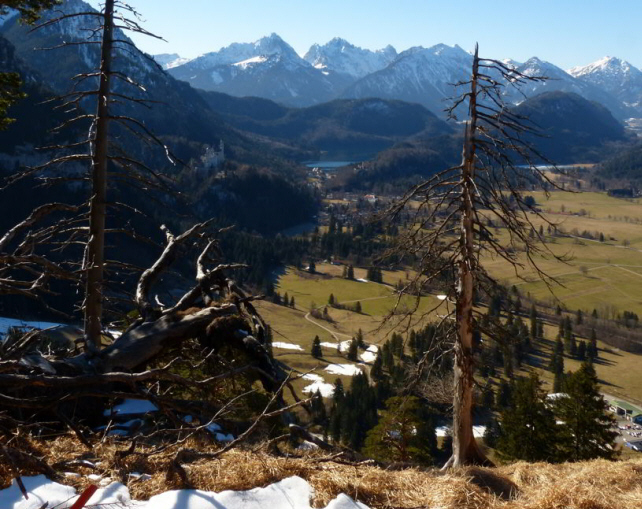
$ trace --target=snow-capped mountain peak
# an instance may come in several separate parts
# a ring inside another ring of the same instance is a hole
[[[348,75],[354,78],[360,78],[385,67],[391,63],[397,56],[396,50],[390,45],[382,49],[374,51],[358,47],[339,37],[335,37],[324,45],[314,44],[308,51],[303,58],[314,67]]]
[[[628,62],[618,58],[607,56],[587,65],[570,68],[568,72],[580,81],[599,87],[623,102],[626,107],[642,108],[642,72]]]
[[[628,62],[615,57],[607,56],[587,65],[574,67],[568,70],[568,73],[575,77],[579,77],[594,74],[598,74],[614,76],[624,76],[630,73],[637,74],[642,74],[642,72],[635,68]]]
[[[153,55],[154,60],[165,70],[173,68],[186,63],[190,61],[190,59],[180,57],[178,54],[174,53],[172,54],[161,54]]]

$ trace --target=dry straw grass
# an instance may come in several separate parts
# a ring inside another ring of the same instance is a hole
[[[345,493],[373,508],[506,509],[609,509],[642,508],[642,460],[611,462],[601,460],[582,463],[557,465],[517,463],[493,469],[471,468],[442,473],[435,469],[390,471],[371,466],[357,467],[321,461],[314,455],[298,458],[277,457],[264,453],[234,450],[215,460],[201,460],[184,466],[194,487],[209,491],[242,490],[264,486],[295,474],[309,481],[315,490],[315,506],[322,507],[340,493]],[[183,487],[177,475],[167,475],[172,453],[152,457],[130,456],[119,462],[116,451],[126,449],[123,445],[108,443],[99,445],[92,451],[85,451],[74,439],[65,437],[45,444],[25,441],[23,445],[44,456],[50,464],[81,457],[97,459],[100,463],[97,472],[127,484],[134,498],[143,499],[167,490]],[[0,463],[0,481],[5,488],[10,482],[12,476],[7,466]],[[153,476],[149,481],[131,480],[129,472],[143,472]],[[65,478],[63,482],[75,484],[79,489],[89,482],[86,478]],[[85,467],[70,469],[83,474],[96,473]],[[209,445],[192,443],[192,447],[207,450]],[[37,473],[33,468],[24,470],[23,475]]]

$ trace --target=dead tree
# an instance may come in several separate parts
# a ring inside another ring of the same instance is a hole
[[[473,464],[490,464],[473,437],[473,418],[474,360],[473,343],[474,331],[480,328],[475,307],[485,293],[489,295],[498,285],[483,268],[483,256],[498,257],[513,267],[517,276],[527,263],[549,284],[555,281],[538,268],[535,255],[541,254],[559,258],[547,249],[528,215],[539,213],[526,204],[522,192],[526,183],[546,183],[553,188],[558,188],[540,165],[549,162],[533,145],[533,137],[538,135],[537,128],[526,119],[512,111],[503,101],[504,87],[520,88],[525,83],[547,79],[522,74],[506,64],[496,60],[480,58],[476,46],[469,80],[456,84],[465,89],[448,111],[452,118],[460,108],[468,107],[461,164],[442,171],[412,189],[387,212],[389,217],[396,217],[408,208],[410,200],[421,201],[410,227],[400,235],[398,246],[390,253],[409,255],[418,262],[417,276],[400,293],[423,294],[445,274],[453,274],[452,283],[444,292],[443,301],[439,306],[442,318],[441,326],[450,338],[454,360],[453,433],[453,453],[445,468]],[[488,226],[488,218],[501,224],[509,234],[508,245],[500,243]],[[418,368],[420,372],[426,369],[427,356]]]
[[[83,32],[89,34],[86,39],[66,41],[44,50],[53,51],[85,44],[89,53],[99,45],[98,64],[95,69],[77,74],[72,79],[73,85],[68,93],[50,102],[60,101],[54,108],[68,112],[71,117],[55,130],[61,130],[70,126],[86,126],[87,138],[41,148],[57,154],[44,164],[23,170],[7,179],[8,186],[24,178],[39,179],[45,186],[76,181],[87,187],[88,200],[82,204],[47,204],[38,208],[4,237],[0,252],[7,253],[0,264],[0,293],[14,293],[34,297],[50,291],[49,283],[58,276],[85,286],[81,308],[84,317],[86,346],[95,350],[100,349],[100,340],[104,327],[105,302],[116,282],[108,279],[108,272],[135,273],[137,267],[106,259],[106,234],[127,235],[149,241],[128,227],[106,228],[106,218],[117,209],[140,214],[135,206],[117,202],[107,194],[111,187],[123,184],[143,190],[153,199],[152,191],[171,192],[171,180],[153,169],[144,161],[129,153],[119,140],[130,140],[129,144],[143,147],[156,146],[173,165],[176,161],[168,147],[140,121],[126,113],[126,107],[149,107],[152,102],[145,97],[145,88],[112,63],[114,59],[132,55],[145,60],[146,65],[158,66],[150,57],[140,52],[124,34],[123,29],[157,37],[140,26],[137,21],[138,13],[130,6],[118,0],[107,0],[102,11],[68,12],[55,9],[32,30],[43,30],[56,24],[86,18],[97,22],[83,24]],[[82,261],[47,257],[44,247],[61,252],[79,244],[85,246]],[[14,252],[16,233],[30,227],[29,239],[18,246],[18,252]],[[58,172],[63,165],[74,166],[77,171]],[[89,171],[78,171],[85,164]],[[117,137],[110,134],[117,128]]]

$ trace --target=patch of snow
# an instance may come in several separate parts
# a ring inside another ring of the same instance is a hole
[[[350,344],[352,340],[347,340],[339,343],[323,342],[320,343],[322,347],[331,348],[336,350],[338,346],[340,351],[341,352],[346,352],[349,350]]]
[[[318,445],[308,441],[303,441],[303,443],[299,445],[296,449],[302,451],[309,451],[318,450],[319,446]]]
[[[295,476],[287,478],[263,488],[257,488],[246,491],[224,491],[219,493],[197,490],[173,490],[155,496],[146,502],[132,500],[128,488],[122,484],[114,482],[96,492],[87,503],[86,507],[109,506],[127,508],[150,509],[261,509],[268,507],[283,509],[311,509],[310,501],[313,495],[313,489],[307,481]],[[44,475],[22,478],[30,497],[26,501],[15,482],[8,488],[0,491],[0,507],[10,509],[39,509],[44,506],[49,507],[69,508],[77,498],[77,493],[74,488],[50,481]],[[341,494],[324,509],[369,509],[365,505],[354,501],[345,494]],[[143,479],[146,474],[140,474],[139,479]],[[135,477],[135,473],[129,475]]]
[[[221,426],[215,423],[214,423],[207,425],[206,429],[212,433],[217,432],[222,430]]]
[[[327,397],[332,397],[334,389],[334,384],[326,383],[324,378],[319,375],[313,374],[307,374],[303,376],[303,379],[313,381],[313,383],[303,388],[302,392],[307,393],[315,394],[318,390],[322,397],[329,398]]]
[[[273,348],[284,349],[294,350],[299,351],[303,351],[304,349],[299,345],[283,342],[273,342],[272,345]]]
[[[363,372],[360,366],[353,364],[329,364],[325,369],[328,373],[333,374],[347,376],[355,376]]]
[[[372,345],[367,348],[365,352],[360,355],[360,357],[363,361],[367,363],[374,362],[377,356],[379,350],[377,346],[373,345]]]
[[[24,320],[0,317],[0,335],[5,335],[10,328],[17,328],[25,330],[42,330],[52,328],[65,326],[64,324],[41,321],[24,321]]]
[[[370,281],[364,278],[357,278],[356,281],[360,282],[367,283]]]
[[[142,414],[158,411],[158,407],[151,402],[147,400],[126,399],[126,400],[110,409],[105,410],[103,414],[104,416],[117,415],[126,415],[133,414],[131,415]]]
[[[447,426],[443,426],[435,428],[436,436],[439,437],[443,437],[447,436],[451,434],[451,428]],[[486,430],[486,426],[473,426],[473,434],[475,438],[483,438]]]
[[[213,83],[215,84],[219,84],[223,83],[224,79],[219,72],[213,70],[213,71],[210,72],[210,77]],[[198,76],[194,76],[190,79],[194,79]]]
[[[255,56],[239,62],[232,64],[233,65],[242,69],[246,69],[249,65],[263,63],[267,61],[267,58],[264,56]]]
[[[216,433],[215,438],[217,441],[222,442],[230,442],[234,440],[234,436],[231,434]]]
[[[128,474],[129,477],[137,480],[144,481],[149,480],[153,477],[151,475],[137,472],[133,472]]]
[[[43,475],[30,477],[21,477],[30,499],[25,500],[14,479],[10,487],[0,491],[0,507],[4,508],[23,509],[40,509],[44,504],[48,503],[47,507],[52,507],[58,504],[63,504],[77,495],[74,488],[50,481]]]

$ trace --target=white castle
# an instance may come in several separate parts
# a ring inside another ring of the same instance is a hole
[[[207,175],[211,173],[213,169],[214,169],[221,165],[225,160],[225,149],[223,140],[220,141],[218,150],[211,146],[207,146],[205,152],[201,157],[197,168],[197,172],[202,175]]]

